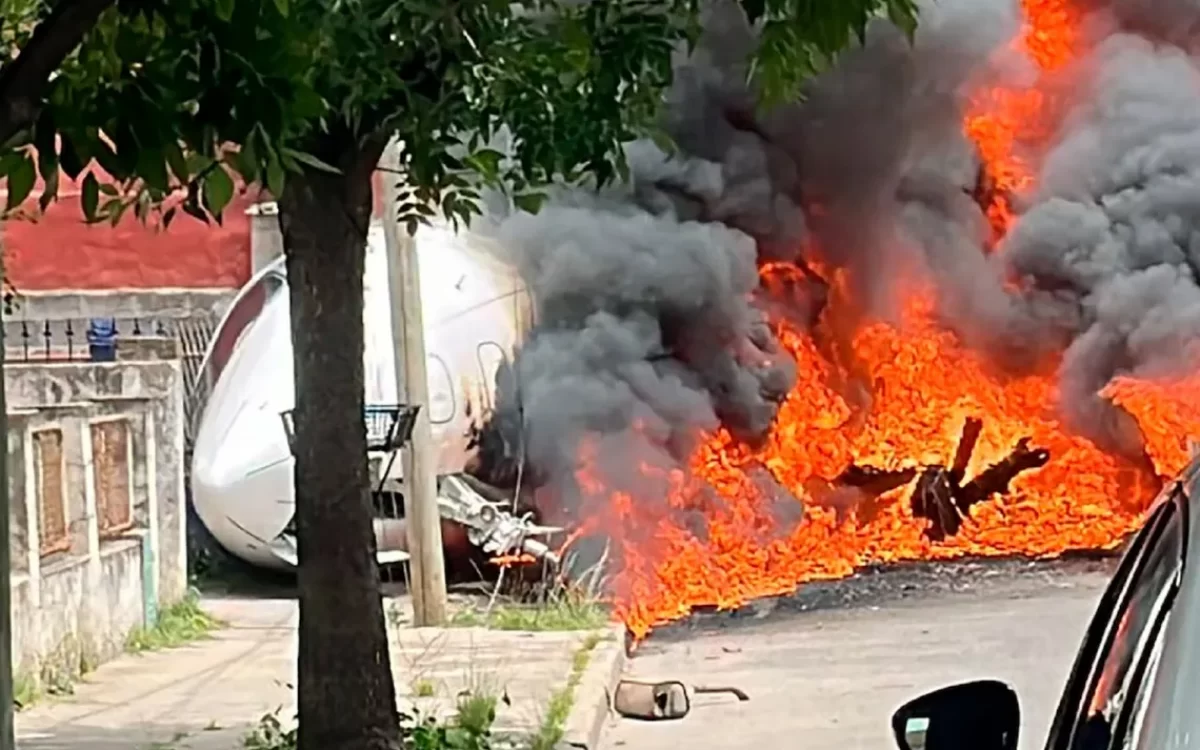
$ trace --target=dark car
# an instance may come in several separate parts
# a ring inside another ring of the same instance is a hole
[[[1141,529],[1129,543],[1091,621],[1065,687],[1045,747],[1049,750],[1183,750],[1200,747],[1200,543],[1200,459],[1195,459],[1184,473],[1161,492]],[[901,750],[1016,750],[1021,716],[1017,694],[1004,683],[987,680],[950,686],[920,697],[901,707],[892,718],[893,730]]]

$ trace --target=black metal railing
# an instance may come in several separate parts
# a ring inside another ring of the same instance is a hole
[[[56,319],[26,319],[9,317],[4,320],[5,348],[5,362],[43,362],[88,361],[95,358],[89,341],[88,332],[93,319],[80,318]],[[119,347],[121,339],[152,337],[175,338],[182,318],[119,318],[106,320],[112,327],[107,332]]]
[[[386,404],[386,405],[365,405],[364,414],[368,450],[373,451],[393,452],[400,449],[410,441],[420,408],[419,405]],[[281,422],[290,448],[294,452],[295,435],[293,410],[287,410],[280,413]]]

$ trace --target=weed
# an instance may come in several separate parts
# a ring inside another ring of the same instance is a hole
[[[260,720],[257,726],[245,737],[243,745],[246,750],[294,750],[297,746],[297,728],[293,726],[289,728],[285,728],[279,717],[280,709],[264,715]]]
[[[600,633],[591,633],[584,639],[572,657],[572,671],[565,686],[552,693],[538,731],[530,740],[530,750],[553,750],[562,740],[566,730],[566,726],[574,701],[575,691],[590,661],[593,649],[604,639]]]
[[[552,693],[547,707],[547,711],[538,731],[532,738],[530,744],[530,750],[553,750],[564,737],[566,723],[573,705],[574,695],[574,685],[569,684]]]
[[[498,700],[494,695],[482,694],[469,692],[459,696],[454,722],[460,727],[475,736],[482,737],[488,734],[495,720]]]
[[[495,697],[482,694],[466,693],[459,698],[456,714],[448,721],[438,721],[435,717],[401,714],[402,750],[492,750],[491,738],[497,702]],[[258,725],[246,736],[243,745],[246,750],[294,750],[297,746],[297,729],[295,725],[286,728],[279,718],[280,709],[261,717]]]
[[[32,705],[40,696],[40,691],[36,681],[28,675],[24,673],[18,673],[14,676],[13,687],[13,699],[15,709],[19,711]]]
[[[450,625],[462,627],[486,627],[498,630],[525,631],[559,631],[592,630],[604,627],[610,619],[609,614],[600,601],[578,589],[563,587],[532,603],[511,603],[499,604],[486,613],[475,610],[461,610],[451,618]]]
[[[414,696],[421,698],[433,697],[436,692],[436,688],[432,680],[420,678],[413,681],[411,689]]]
[[[221,625],[220,621],[208,614],[200,606],[194,591],[185,599],[160,611],[156,624],[151,628],[139,627],[130,632],[126,642],[126,649],[133,653],[138,653],[175,647],[208,637],[210,633]]]

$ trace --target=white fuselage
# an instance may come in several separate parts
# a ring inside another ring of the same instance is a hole
[[[295,406],[287,277],[282,258],[258,273],[238,294],[213,335],[202,368],[200,390],[210,389],[196,426],[191,475],[192,500],[198,516],[218,542],[234,555],[257,565],[286,569],[296,562],[291,538],[283,533],[294,513],[293,461],[281,415]],[[469,430],[493,407],[495,372],[519,342],[529,322],[528,296],[515,271],[502,263],[474,236],[457,234],[446,226],[420,228],[416,236],[427,356],[429,403],[423,406],[430,420],[441,474],[460,472],[469,457]],[[397,397],[388,274],[382,227],[376,222],[369,235],[365,277],[365,403],[395,404]],[[387,475],[399,479],[401,461],[395,461]]]

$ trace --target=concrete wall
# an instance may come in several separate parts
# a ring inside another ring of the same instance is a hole
[[[15,300],[15,309],[4,317],[10,320],[83,320],[94,317],[111,317],[121,319],[181,319],[202,316],[216,317],[221,314],[241,284],[235,286],[203,289],[175,288],[162,288],[151,290],[131,288],[117,288],[102,290],[37,291],[19,288]]]
[[[8,462],[12,503],[13,606],[14,666],[18,677],[50,687],[120,653],[131,630],[153,624],[160,608],[187,596],[183,455],[182,375],[177,359],[148,362],[7,364],[5,370],[10,413]],[[131,508],[130,524],[112,533],[102,533],[100,492],[96,472],[98,448],[93,445],[92,425],[116,419],[126,419],[128,434],[128,483]],[[66,543],[49,552],[39,542],[40,498],[44,466],[36,459],[35,436],[48,427],[61,430]]]

